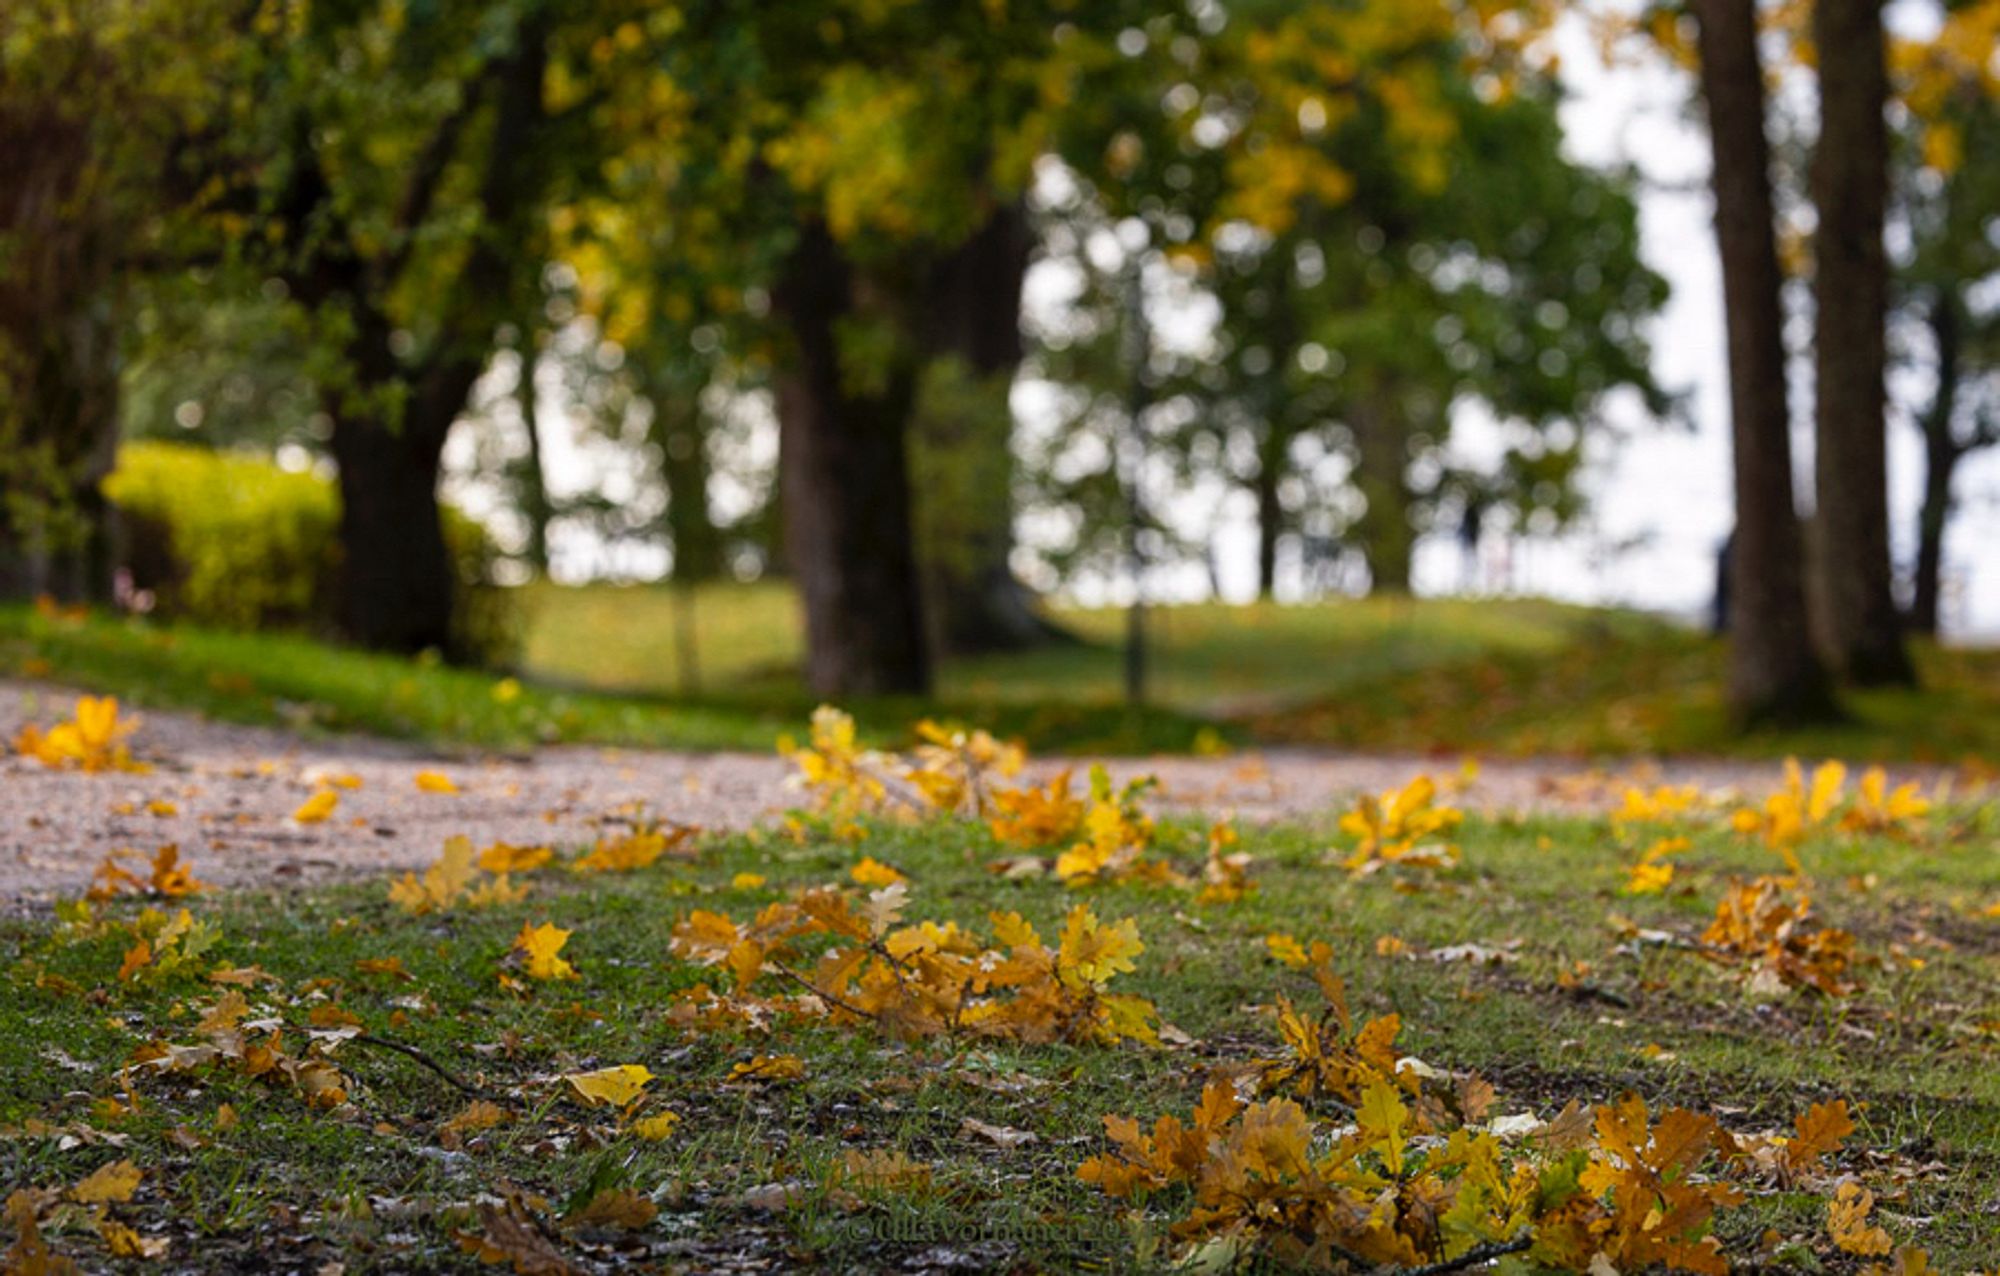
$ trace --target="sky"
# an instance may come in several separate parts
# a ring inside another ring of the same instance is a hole
[[[1600,449],[1585,474],[1591,513],[1578,527],[1556,537],[1488,539],[1469,583],[1461,550],[1445,539],[1419,545],[1413,581],[1419,594],[1472,587],[1699,616],[1711,601],[1715,552],[1731,525],[1726,368],[1719,270],[1707,190],[1707,144],[1702,124],[1689,110],[1689,83],[1680,72],[1659,64],[1605,66],[1587,32],[1575,22],[1561,30],[1558,47],[1569,96],[1562,115],[1574,157],[1592,164],[1636,164],[1645,181],[1640,200],[1643,253],[1672,286],[1672,298],[1650,331],[1660,383],[1687,393],[1689,423],[1650,423],[1629,401],[1606,414],[1618,445]],[[1959,511],[1947,537],[1943,624],[1948,636],[1989,640],[2000,636],[2000,448],[1969,456],[1958,475]],[[1889,465],[1893,552],[1899,565],[1914,559],[1915,523],[1923,479],[1921,444],[1908,410],[1928,396],[1927,375],[1917,366],[1895,372]],[[543,377],[540,405],[551,488],[558,495],[590,489],[631,466],[631,458],[562,425],[570,413],[557,378]],[[1224,596],[1242,598],[1254,591],[1255,535],[1247,500],[1210,493],[1184,497],[1175,515],[1214,529],[1214,560]],[[655,578],[668,568],[664,551],[628,546],[609,558],[602,546],[575,541],[556,543],[558,574]],[[1451,447],[1458,462],[1476,464],[1497,455],[1499,430],[1473,406],[1456,417]],[[1795,455],[1803,492],[1811,489],[1810,376],[1794,395]],[[1148,593],[1156,599],[1200,597],[1208,592],[1208,573],[1193,567],[1149,578]],[[1053,272],[1039,269],[1029,280],[1028,306],[1055,304],[1063,288]],[[1129,594],[1123,581],[1085,581],[1075,590],[1084,601],[1118,600]],[[1018,390],[1014,401],[1022,429],[1034,429],[1036,395]],[[456,437],[447,464],[463,473],[473,449]],[[753,419],[746,432],[765,454],[773,445]],[[475,513],[486,502],[464,492]]]

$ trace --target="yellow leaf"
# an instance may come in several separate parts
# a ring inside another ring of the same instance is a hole
[[[127,1159],[113,1162],[101,1167],[70,1189],[71,1199],[83,1204],[123,1203],[130,1200],[143,1177],[143,1172]]]
[[[585,1072],[565,1074],[562,1078],[588,1106],[610,1105],[624,1107],[641,1096],[654,1076],[644,1065],[626,1064]]]
[[[547,923],[532,927],[525,923],[514,941],[514,950],[524,954],[527,974],[537,980],[570,980],[578,977],[574,967],[558,955],[573,932]]]
[[[1078,905],[1069,913],[1059,952],[1059,964],[1062,970],[1092,984],[1104,984],[1118,973],[1131,972],[1137,968],[1132,958],[1144,950],[1135,920],[1129,918],[1112,926],[1103,926],[1087,905]]]
[[[553,857],[553,853],[548,847],[540,846],[522,847],[504,843],[495,844],[480,852],[477,858],[478,867],[489,873],[496,874],[532,871],[546,865]]]
[[[1376,1078],[1364,1091],[1356,1116],[1357,1123],[1381,1154],[1385,1168],[1393,1175],[1401,1175],[1403,1167],[1403,1128],[1408,1120],[1409,1112],[1390,1083]]]
[[[440,772],[425,770],[417,773],[414,780],[416,788],[422,792],[434,794],[455,794],[460,790],[453,780]]]
[[[756,1055],[750,1060],[733,1066],[730,1073],[730,1080],[795,1080],[803,1078],[805,1071],[803,1062],[797,1055],[785,1054],[781,1055]]]
[[[738,890],[753,890],[763,887],[766,883],[766,878],[762,875],[749,872],[743,872],[735,875],[732,879],[732,888]]]
[[[682,1119],[679,1115],[670,1111],[664,1111],[634,1121],[629,1128],[631,1133],[637,1137],[648,1141],[661,1141],[671,1136]]]
[[[1851,1181],[1840,1184],[1835,1197],[1827,1203],[1828,1229],[1837,1247],[1844,1252],[1867,1256],[1888,1255],[1893,1247],[1893,1240],[1885,1230],[1868,1222],[1875,1202],[1872,1193]]]
[[[339,795],[332,790],[324,789],[313,794],[293,812],[292,819],[299,824],[314,824],[322,822],[330,817],[339,804]]]
[[[1282,933],[1273,933],[1266,936],[1265,945],[1270,956],[1285,965],[1294,968],[1302,968],[1309,964],[1309,958],[1305,949],[1295,937]]]
[[[894,868],[881,863],[870,857],[865,857],[850,868],[850,877],[858,884],[870,887],[884,887],[908,880],[905,876]]]

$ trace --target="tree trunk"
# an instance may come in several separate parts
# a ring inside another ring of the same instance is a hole
[[[551,505],[546,486],[546,473],[539,434],[536,371],[538,364],[538,332],[534,325],[524,326],[519,355],[516,394],[527,446],[519,474],[519,505],[528,529],[524,555],[537,575],[546,577],[549,569],[548,528],[551,517]]]
[[[1929,636],[1938,633],[1944,535],[1951,515],[1953,473],[1963,452],[1953,428],[1960,371],[1960,326],[1957,302],[1947,283],[1933,304],[1929,319],[1937,356],[1936,384],[1931,405],[1921,419],[1926,453],[1925,489],[1919,517],[1919,543],[1909,628]]]
[[[1888,268],[1883,240],[1889,146],[1884,112],[1889,98],[1880,0],[1817,0],[1812,23],[1819,53],[1821,131],[1813,162],[1812,183],[1818,222],[1816,237],[1816,489],[1823,552],[1820,558],[1833,665],[1861,685],[1910,684],[1914,679],[1893,597],[1887,511],[1885,383]]]
[[[406,418],[399,428],[372,417],[353,416],[338,420],[332,440],[341,500],[339,530],[342,558],[337,624],[347,637],[370,648],[410,653],[431,649],[455,656],[452,629],[455,575],[442,533],[436,483],[444,430]]]
[[[1754,0],[1698,0],[1700,77],[1711,130],[1717,234],[1722,264],[1729,361],[1736,526],[1732,547],[1730,702],[1740,722],[1819,717],[1832,710],[1827,683],[1812,646],[1805,604],[1800,536],[1793,491],[1780,293],[1781,277],[1776,247]]]
[[[921,593],[913,546],[906,433],[914,403],[914,373],[909,357],[891,357],[891,366],[873,368],[878,383],[859,389],[844,376],[837,328],[858,308],[853,267],[823,225],[805,226],[773,300],[790,332],[793,346],[776,379],[786,549],[803,598],[808,639],[807,682],[815,694],[830,696],[929,691],[930,675]]]
[[[1252,484],[1256,502],[1258,545],[1257,572],[1258,596],[1263,599],[1274,599],[1278,541],[1283,531],[1283,511],[1279,497],[1280,464],[1270,455],[1272,449],[1268,445],[1259,447],[1259,465]]]
[[[983,227],[933,269],[923,316],[928,356],[956,361],[961,381],[921,409],[920,468],[951,472],[917,487],[917,502],[930,629],[938,649],[951,655],[1016,650],[1071,637],[1036,612],[1032,594],[1014,575],[1008,559],[1014,544],[1012,416],[1008,398],[1023,351],[1019,322],[1022,289],[1034,240],[1024,207],[1013,202],[997,208]]]
[[[1371,593],[1408,594],[1410,587],[1415,531],[1410,520],[1411,504],[1407,472],[1406,434],[1390,395],[1377,392],[1356,405],[1351,415],[1357,450],[1354,481],[1366,501],[1366,510],[1353,529],[1368,569]]]
[[[118,406],[115,229],[86,183],[95,159],[89,125],[57,104],[0,114],[0,213],[0,422],[0,597],[52,593],[67,600],[109,597],[109,510],[97,487],[115,460]]]
[[[675,581],[688,584],[716,579],[722,568],[720,539],[708,506],[707,489],[710,471],[702,429],[701,387],[688,387],[670,397],[656,394],[653,398],[655,443],[660,449],[668,501],[666,519],[673,556],[672,574]]]

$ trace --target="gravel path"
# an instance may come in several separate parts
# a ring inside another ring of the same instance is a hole
[[[0,729],[7,747],[0,761],[0,912],[18,912],[52,898],[78,895],[106,854],[128,847],[148,855],[161,844],[176,843],[202,880],[221,885],[306,882],[429,865],[446,837],[464,832],[482,846],[495,841],[572,846],[593,841],[605,822],[626,819],[640,806],[657,817],[722,829],[753,825],[797,801],[784,782],[789,766],[773,755],[551,748],[527,758],[442,759],[420,747],[360,737],[300,737],[280,730],[221,724],[173,713],[146,712],[131,743],[152,768],[148,774],[59,772],[12,754],[11,742],[21,723],[69,716],[74,692],[0,680]],[[1198,810],[1256,821],[1321,817],[1357,792],[1399,785],[1426,768],[1455,774],[1457,760],[1285,750],[1215,759],[1177,757],[1112,760],[1115,777],[1152,773],[1162,782],[1153,805],[1165,811]],[[1484,810],[1584,810],[1613,803],[1627,779],[1760,791],[1778,782],[1778,768],[1768,763],[1692,761],[1596,772],[1564,759],[1487,762],[1460,803]],[[360,788],[342,792],[336,812],[325,822],[300,826],[289,817],[327,775],[358,776]],[[456,795],[421,792],[414,777],[425,770],[443,772],[459,786]],[[1060,759],[1038,762],[1032,772],[1042,776],[1066,764]]]

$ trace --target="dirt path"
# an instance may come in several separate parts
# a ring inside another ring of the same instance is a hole
[[[481,845],[496,841],[569,847],[594,840],[603,821],[631,815],[637,804],[658,817],[716,828],[747,827],[796,803],[785,781],[789,766],[773,755],[701,754],[567,747],[546,749],[528,759],[444,760],[415,746],[358,737],[302,738],[277,729],[242,727],[159,711],[145,714],[132,744],[153,769],[148,774],[57,772],[10,753],[0,760],[0,910],[15,911],[81,891],[107,853],[177,844],[203,880],[222,885],[323,880],[427,865],[447,837],[464,832]],[[1114,776],[1154,773],[1162,783],[1154,806],[1165,811],[1201,811],[1259,821],[1320,817],[1361,791],[1400,785],[1425,768],[1456,774],[1457,762],[1288,750],[1216,759],[1178,757],[1112,760]],[[1485,810],[1581,810],[1616,802],[1620,784],[1638,771],[1594,772],[1567,759],[1488,762],[1460,802]],[[1762,791],[1779,778],[1772,764],[1704,761],[1643,769],[1658,781]],[[0,730],[9,746],[20,724],[68,716],[74,692],[0,681]],[[289,816],[315,789],[316,777],[336,774],[360,779],[323,824],[298,825]],[[450,795],[418,791],[414,776],[425,769],[443,772],[460,788]],[[1044,775],[1065,763],[1046,759],[1033,769]]]

